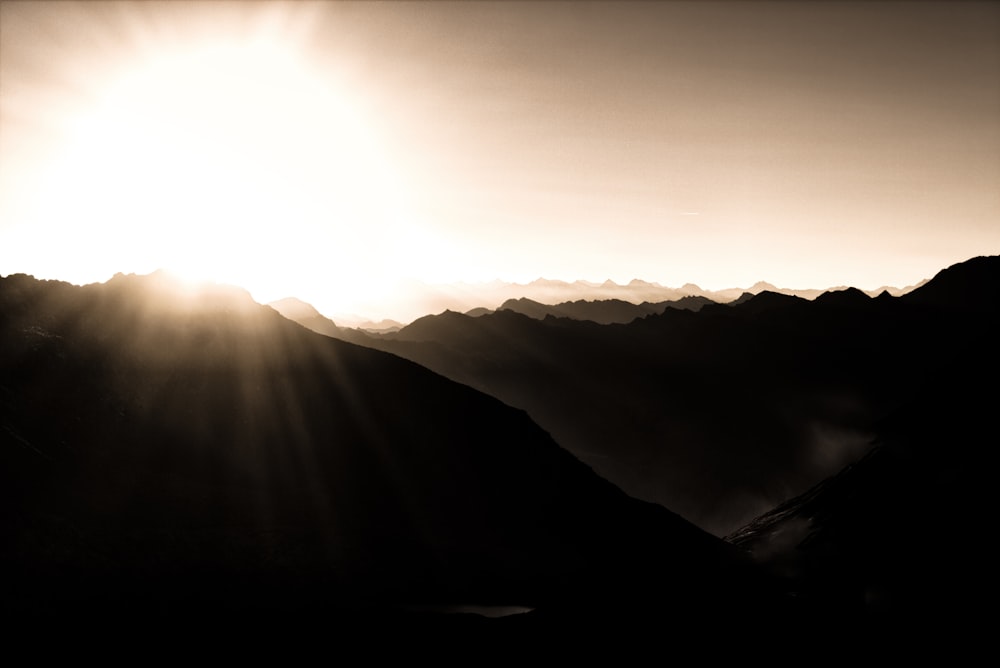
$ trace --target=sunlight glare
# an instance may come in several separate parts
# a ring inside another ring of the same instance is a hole
[[[349,289],[345,303],[383,287],[403,251],[396,242],[405,217],[404,190],[364,117],[349,101],[333,75],[310,67],[290,45],[258,36],[252,39],[218,39],[148,50],[150,56],[119,70],[89,109],[68,119],[70,142],[47,176],[45,204],[43,218],[70,227],[52,257],[57,266],[83,262],[141,272],[163,268],[189,278],[242,285],[260,300],[277,299],[306,284],[321,284],[326,292]]]

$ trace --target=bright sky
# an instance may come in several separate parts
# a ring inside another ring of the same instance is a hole
[[[117,271],[144,273],[160,268],[245,286],[260,302],[296,295],[325,312],[399,317],[404,305],[391,303],[401,280],[430,282],[551,279],[629,282],[630,278],[713,289],[748,286],[759,280],[794,288],[905,286],[972,256],[1000,253],[1000,3],[982,2],[598,2],[237,2],[85,2],[9,0],[0,3],[0,275],[22,272],[79,283],[108,280]]]

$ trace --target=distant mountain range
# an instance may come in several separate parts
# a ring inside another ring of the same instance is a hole
[[[395,332],[375,334],[339,326],[296,299],[262,307],[237,287],[179,285],[164,274],[116,276],[106,283],[81,286],[18,275],[0,277],[0,619],[13,644],[35,645],[56,638],[74,651],[86,641],[105,638],[130,652],[213,641],[219,650],[273,648],[286,657],[297,649],[358,646],[376,633],[396,652],[520,657],[541,647],[563,658],[586,658],[598,647],[638,661],[654,650],[746,658],[748,651],[800,660],[812,653],[917,658],[933,647],[972,657],[991,641],[992,446],[1000,394],[1000,256],[955,264],[903,296],[846,288],[806,298],[766,290],[725,303],[685,300],[623,323],[594,321],[615,316],[622,305],[562,304],[563,314],[505,309],[426,316]],[[518,301],[509,306],[535,310],[541,302]],[[490,620],[484,609],[516,613]]]
[[[543,319],[550,316],[592,321],[601,324],[624,323],[653,314],[661,314],[667,308],[696,311],[707,304],[717,303],[703,296],[689,296],[672,301],[633,303],[618,299],[596,300],[591,301],[585,300],[548,305],[525,298],[507,300],[496,310],[507,310],[517,312],[536,319]],[[469,312],[468,315],[485,315],[485,313]]]
[[[378,336],[352,329],[327,329],[325,333],[405,357],[525,410],[566,448],[631,495],[669,507],[710,532],[722,536],[851,462],[869,448],[877,419],[920,389],[927,374],[947,366],[955,349],[992,345],[980,332],[1000,287],[995,256],[974,259],[943,271],[921,287],[897,298],[886,292],[874,297],[854,288],[827,292],[813,299],[767,291],[722,304],[706,304],[696,311],[668,307],[622,325],[554,317],[560,310],[534,306],[533,318],[509,309],[473,316],[450,312],[419,319],[397,332]],[[584,306],[593,312],[608,305],[599,302]],[[522,300],[508,305],[530,311]]]
[[[600,283],[581,281],[568,282],[541,278],[525,284],[496,281],[488,283],[463,283],[436,285],[413,281],[405,285],[400,294],[409,305],[409,311],[421,315],[436,314],[447,310],[464,313],[478,309],[491,311],[503,308],[513,300],[528,300],[546,305],[614,300],[636,305],[678,302],[687,298],[696,297],[726,304],[747,294],[754,295],[767,291],[813,299],[824,292],[843,289],[847,286],[822,289],[786,289],[761,281],[748,288],[732,288],[713,291],[688,283],[678,288],[666,287],[656,283],[635,279],[622,286],[610,280]],[[393,321],[372,322],[368,319],[348,314],[327,314],[343,326],[366,330],[385,331],[401,327],[404,323]],[[903,288],[885,286],[866,293],[873,297],[885,292],[897,297],[918,287],[921,283]]]

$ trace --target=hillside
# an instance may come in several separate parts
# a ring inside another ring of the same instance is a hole
[[[726,534],[840,469],[870,448],[878,420],[916,394],[930,376],[951,366],[960,351],[982,354],[992,349],[996,296],[1000,283],[997,257],[982,257],[951,267],[907,295],[873,297],[854,289],[826,293],[813,300],[767,291],[727,304],[710,304],[695,312],[670,308],[626,324],[605,324],[548,316],[542,321],[507,310],[472,318],[451,312],[419,319],[397,333],[356,339],[366,345],[403,356],[526,411],[563,446],[631,495],[666,506],[719,537]]]
[[[691,630],[707,618],[737,618],[746,605],[777,604],[740,552],[662,508],[631,499],[556,444],[526,413],[397,357],[315,334],[230,287],[185,288],[156,273],[149,276],[119,275],[105,284],[78,286],[17,275],[0,278],[0,479],[2,614],[6,627],[39,631],[160,628],[176,619],[191,628],[266,628],[273,638],[302,629],[380,625],[425,628],[432,622],[464,627],[465,617],[413,613],[479,604],[534,610],[499,628],[554,630],[589,623],[615,629],[615,620],[655,619]]]

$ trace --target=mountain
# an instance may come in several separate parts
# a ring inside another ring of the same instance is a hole
[[[866,292],[871,296],[876,296],[881,293],[886,292],[893,296],[901,296],[918,288],[925,284],[930,279],[923,279],[916,284],[900,288],[889,286],[882,286],[876,289]]]
[[[295,636],[344,644],[356,629],[417,630],[431,639],[524,636],[561,642],[584,629],[614,635],[655,626],[657,642],[691,643],[711,632],[741,629],[750,606],[759,618],[784,614],[789,602],[776,594],[743,553],[663,508],[630,498],[563,449],[524,412],[406,360],[312,332],[251,299],[245,291],[224,286],[181,287],[164,275],[117,275],[107,283],[78,286],[18,274],[0,278],[0,572],[0,611],[7,632],[53,636],[78,630],[91,640],[112,629],[119,646],[152,631],[160,643],[182,641],[194,632],[255,634],[255,642]],[[532,611],[485,625],[478,616],[419,613],[469,605],[515,606]]]
[[[847,288],[827,291],[816,297],[816,300],[828,305],[839,306],[846,308],[853,308],[851,307],[863,308],[870,303],[871,298],[868,294],[856,288]]]
[[[667,308],[687,309],[696,311],[706,304],[715,303],[705,297],[697,296],[690,296],[675,300],[654,303],[648,302],[636,304],[618,299],[596,300],[592,301],[580,300],[552,305],[545,305],[526,298],[506,300],[497,310],[511,310],[536,319],[543,319],[548,316],[572,318],[578,320],[589,320],[600,324],[625,323],[648,315],[661,313]]]
[[[997,265],[996,256],[981,256],[944,269],[918,289],[902,296],[901,300],[907,303],[940,308],[950,312],[963,311],[981,311],[995,313],[1000,309],[995,288],[1000,279],[1000,269]]]
[[[813,299],[827,290],[778,288],[762,281],[749,288],[729,288],[715,291],[705,290],[694,284],[688,283],[679,288],[666,287],[657,283],[634,279],[622,286],[609,279],[601,283],[579,280],[571,282],[541,278],[524,284],[495,281],[487,283],[461,283],[433,285],[417,281],[407,281],[399,285],[394,294],[395,302],[406,305],[405,312],[394,315],[399,321],[409,322],[424,315],[441,313],[446,310],[457,312],[468,312],[474,309],[496,310],[512,300],[527,300],[548,306],[575,303],[615,301],[636,305],[676,302],[693,297],[720,303],[730,302],[747,293],[752,295],[767,291]],[[374,331],[391,329],[392,327],[374,326],[367,316],[334,313],[333,316],[341,326]],[[910,289],[882,288],[868,293],[874,297],[885,289],[896,296]],[[565,315],[581,319],[592,319],[592,315]],[[617,315],[614,322],[627,322],[622,315]]]
[[[400,355],[524,410],[562,445],[630,495],[668,507],[716,536],[725,536],[763,512],[804,491],[861,455],[871,444],[878,420],[912,397],[926,376],[950,366],[958,350],[987,351],[994,345],[986,335],[995,322],[998,257],[975,258],[945,270],[905,297],[873,297],[854,289],[830,291],[812,300],[767,290],[727,304],[709,304],[697,312],[668,309],[625,324],[601,324],[548,315],[540,321],[506,309],[474,318],[451,312],[421,318],[394,334],[358,340],[365,345]]]
[[[317,310],[312,305],[294,297],[290,297],[270,302],[267,304],[287,318],[293,320],[297,321],[323,318],[328,321],[331,325],[336,326],[331,320],[327,319]]]
[[[283,316],[299,324],[316,333],[350,342],[368,342],[368,335],[398,331],[398,327],[387,325],[385,329],[375,329],[349,328],[337,326],[334,321],[324,316],[310,304],[295,298],[287,298],[266,304]]]
[[[385,333],[397,331],[406,325],[398,321],[390,319],[383,319],[378,321],[368,321],[358,324],[356,328],[366,332],[375,333]]]
[[[915,397],[890,413],[877,426],[875,443],[865,456],[836,474],[758,518],[727,538],[786,581],[786,588],[806,606],[824,615],[848,618],[863,614],[870,628],[900,647],[945,642],[952,659],[992,643],[992,623],[985,609],[993,599],[990,536],[982,528],[993,525],[996,515],[993,456],[988,445],[996,441],[995,408],[1000,400],[997,384],[987,380],[1000,374],[1000,356],[995,347],[959,353],[952,368],[942,368],[925,379]]]

